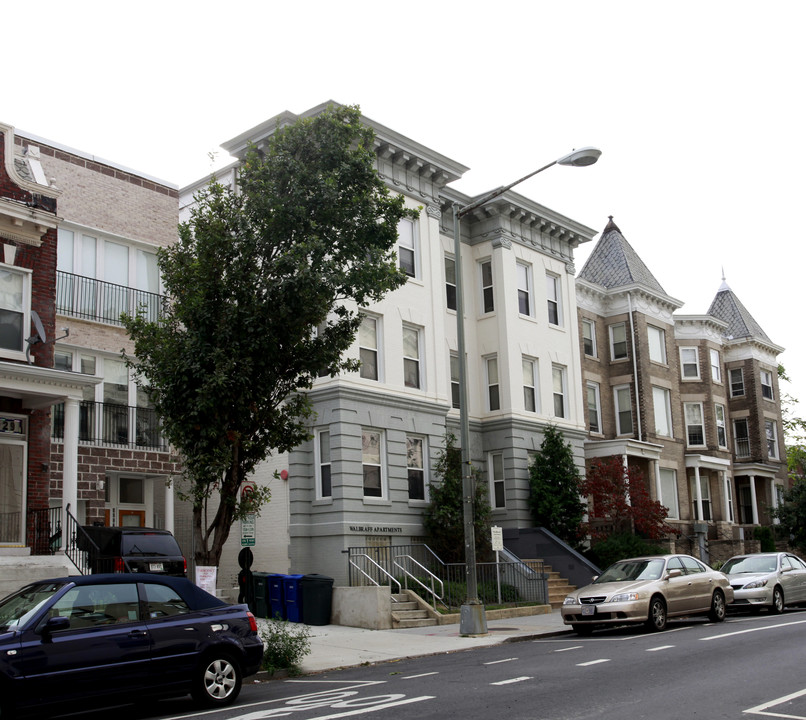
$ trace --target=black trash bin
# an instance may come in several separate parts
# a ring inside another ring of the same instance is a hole
[[[269,573],[256,571],[251,573],[253,584],[253,605],[252,610],[255,616],[262,618],[266,618],[270,616],[268,602],[268,582]]]
[[[303,575],[299,583],[302,609],[302,623],[309,625],[329,625],[331,617],[333,578],[318,574]]]

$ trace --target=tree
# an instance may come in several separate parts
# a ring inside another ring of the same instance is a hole
[[[668,508],[650,498],[642,472],[635,466],[625,467],[620,456],[611,456],[606,458],[595,458],[590,462],[585,478],[581,484],[581,492],[589,498],[587,531],[593,540],[601,540],[611,535],[635,532],[645,538],[655,540],[678,531],[665,522],[668,515]]]
[[[397,223],[418,214],[404,208],[402,196],[391,196],[376,170],[372,130],[362,125],[357,107],[331,107],[319,115],[276,130],[262,149],[250,149],[240,170],[237,190],[213,181],[197,198],[189,220],[179,226],[179,242],[159,252],[159,265],[167,294],[159,321],[149,322],[139,315],[124,317],[124,324],[134,342],[134,356],[125,356],[161,417],[165,434],[181,455],[187,496],[192,501],[197,563],[216,566],[233,522],[250,512],[257,512],[270,495],[265,487],[244,498],[239,490],[243,481],[271,451],[285,452],[309,438],[310,404],[304,392],[321,372],[356,371],[359,362],[342,358],[354,339],[362,315],[353,306],[364,306],[403,284],[407,278],[396,266]]]
[[[570,443],[565,443],[563,434],[555,426],[548,426],[545,431],[541,447],[529,469],[531,494],[529,500],[530,508],[536,524],[546,528],[573,547],[579,544],[580,536],[579,527],[585,511],[585,506],[580,497],[580,482]]]
[[[788,532],[791,544],[802,552],[806,552],[806,481],[802,479],[797,479],[792,486],[783,492],[783,503],[777,508],[773,510],[773,514],[780,519],[781,527]]]
[[[423,525],[430,538],[430,544],[435,553],[445,562],[464,562],[464,524],[463,483],[461,450],[456,445],[456,437],[449,433],[445,439],[445,448],[439,455],[434,469],[435,475],[442,479],[438,483],[430,483],[430,503],[424,512]],[[491,543],[489,527],[490,507],[485,486],[474,469],[473,476],[473,502],[475,545],[480,558],[490,551]]]
[[[798,402],[793,396],[781,390],[780,399],[783,426],[786,443],[787,464],[789,476],[794,480],[802,478],[806,475],[806,420],[795,415],[795,408]],[[778,364],[778,379],[792,383],[783,365]]]

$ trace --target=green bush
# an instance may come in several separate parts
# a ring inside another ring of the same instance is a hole
[[[614,534],[594,545],[586,554],[588,558],[603,570],[616,561],[627,558],[648,555],[664,554],[666,550],[643,539],[633,534]]]
[[[775,552],[776,550],[775,540],[772,529],[763,525],[754,529],[754,536],[756,540],[760,542],[760,552]]]
[[[310,652],[310,629],[305,625],[275,619],[268,621],[266,628],[260,631],[260,636],[264,643],[264,651],[262,667],[271,673],[281,669],[288,670],[291,675],[300,674],[299,665],[304,657]]]

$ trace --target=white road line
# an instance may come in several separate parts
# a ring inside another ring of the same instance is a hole
[[[491,665],[509,662],[518,660],[518,658],[507,658],[500,660],[496,661],[492,661],[483,663],[485,665]]]
[[[414,675],[408,676],[403,676],[399,679],[412,679],[430,676],[439,674],[439,672],[435,671],[436,672],[431,672]]]
[[[490,683],[492,685],[497,685],[497,686],[515,683],[530,680],[534,678],[527,676],[522,676],[520,677],[514,678],[502,681]]]
[[[806,620],[799,621],[795,621],[790,623],[782,623],[774,625],[770,625],[743,630],[730,632],[703,638],[700,638],[701,641],[706,641],[725,638],[743,634],[744,634],[781,628],[799,624],[805,624]]]
[[[799,691],[754,707],[744,711],[744,714],[750,714],[763,715],[773,717],[788,718],[796,720],[806,720],[803,716],[797,716],[786,714],[766,712],[767,708],[773,707],[806,695],[806,688]]]
[[[602,663],[610,662],[610,659],[597,659],[599,660],[595,660],[577,664],[577,666],[582,667],[584,667]]]
[[[672,645],[664,645],[662,646],[655,647],[651,648],[649,648],[645,651],[649,652],[652,652],[669,649],[676,647]]]
[[[563,652],[571,650],[581,649],[585,646],[570,646],[572,647],[567,647],[554,650],[554,652]]]

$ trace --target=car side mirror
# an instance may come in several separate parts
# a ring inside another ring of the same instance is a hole
[[[595,582],[599,577],[599,575],[593,575],[592,578],[592,582]]]
[[[667,573],[665,579],[670,579],[681,576],[683,574],[681,570],[679,569],[670,569]]]
[[[42,628],[42,636],[49,637],[52,633],[68,629],[70,626],[70,619],[65,616],[56,616],[48,619]]]

